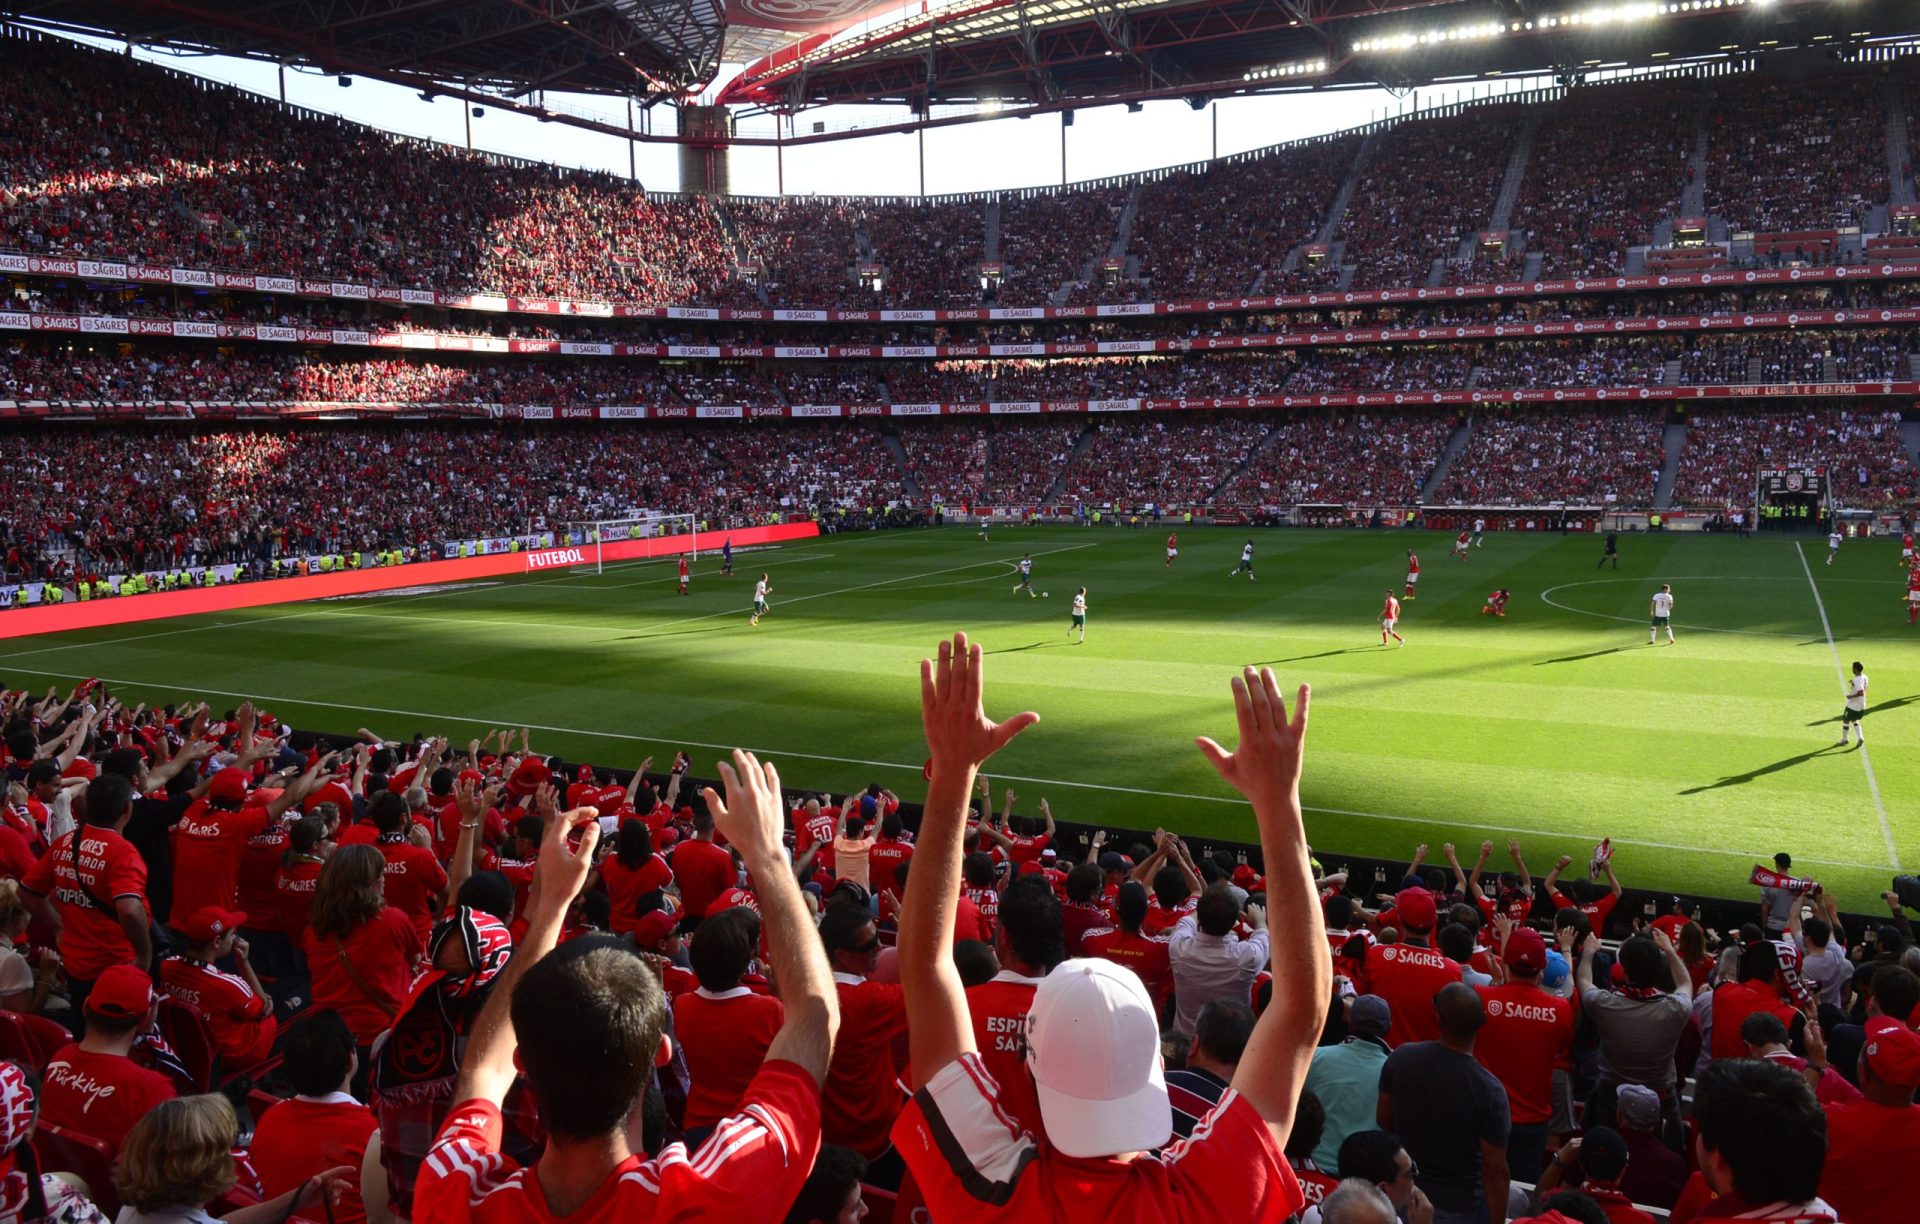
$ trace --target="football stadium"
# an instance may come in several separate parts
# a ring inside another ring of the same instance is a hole
[[[1677,3],[1282,0],[794,0],[276,0],[255,4],[0,3],[0,851],[0,1222],[1222,1220],[1301,1224],[1912,1224],[1920,1201],[1899,1153],[1920,1152],[1920,550],[1920,22],[1884,0],[1687,0]]]

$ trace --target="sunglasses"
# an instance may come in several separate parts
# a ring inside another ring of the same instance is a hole
[[[845,950],[861,954],[870,954],[878,951],[882,946],[882,939],[877,935],[865,944],[849,945]]]

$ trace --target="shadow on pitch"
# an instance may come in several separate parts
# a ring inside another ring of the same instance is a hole
[[[725,631],[739,628],[741,623],[736,621],[724,624],[699,628],[671,630],[662,630],[657,632],[632,634],[615,640],[621,641],[644,640],[648,639],[699,634]]]
[[[1914,694],[1875,704],[1865,712],[1869,716],[1881,711],[1897,708],[1920,701],[1920,694]],[[1805,726],[1812,727],[1838,723],[1842,720],[1840,716],[1834,716],[1829,718],[1810,722]]]
[[[1542,660],[1532,665],[1541,666],[1579,661],[1601,657],[1623,652],[1635,650],[1634,646],[1615,646],[1585,653]]]
[[[1266,661],[1252,665],[1258,667],[1312,660],[1357,653],[1368,653],[1381,648],[1377,645],[1351,647],[1304,655]]]
[[[1749,783],[1759,778],[1798,766],[1828,754],[1840,751],[1844,745],[1830,744],[1818,749],[1790,757],[1743,773],[1725,776],[1713,783],[1680,790],[1679,795],[1693,795]]]
[[[1073,644],[1071,640],[1047,639],[1019,646],[1006,647],[983,651],[984,655],[1021,652],[1037,649],[1054,648]]]

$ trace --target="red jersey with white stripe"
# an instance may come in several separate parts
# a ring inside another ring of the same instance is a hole
[[[1385,599],[1382,616],[1387,620],[1396,620],[1400,617],[1401,608],[1400,601],[1396,598],[1389,595]]]
[[[566,1224],[641,1224],[656,1220],[775,1220],[783,1218],[804,1183],[820,1148],[820,1096],[812,1077],[794,1063],[765,1062],[753,1080],[740,1111],[721,1122],[698,1150],[690,1154],[683,1143],[671,1143],[652,1161],[633,1154],[615,1168],[587,1203],[565,1217]],[[560,1220],[549,1208],[537,1178],[500,1152],[503,1127],[499,1106],[489,1101],[466,1101],[453,1110],[422,1167],[414,1199],[414,1219],[442,1224],[552,1224]]]

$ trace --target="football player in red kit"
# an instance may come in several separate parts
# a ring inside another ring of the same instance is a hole
[[[1394,630],[1402,610],[1399,602],[1388,589],[1380,620],[1382,635],[1382,645],[1385,646],[1389,637],[1404,645],[1404,639]]]
[[[1178,554],[1177,533],[1170,533],[1167,541],[1165,566],[1169,569]]]
[[[1417,556],[1412,550],[1408,550],[1407,557],[1407,574],[1403,599],[1410,600],[1415,598],[1415,590],[1420,571],[1420,566]]]
[[[689,586],[690,582],[689,565],[686,557],[682,555],[678,562],[678,593],[685,595],[689,594]]]
[[[1510,592],[1502,587],[1490,593],[1482,610],[1483,615],[1489,614],[1504,617],[1504,608],[1510,596]]]

